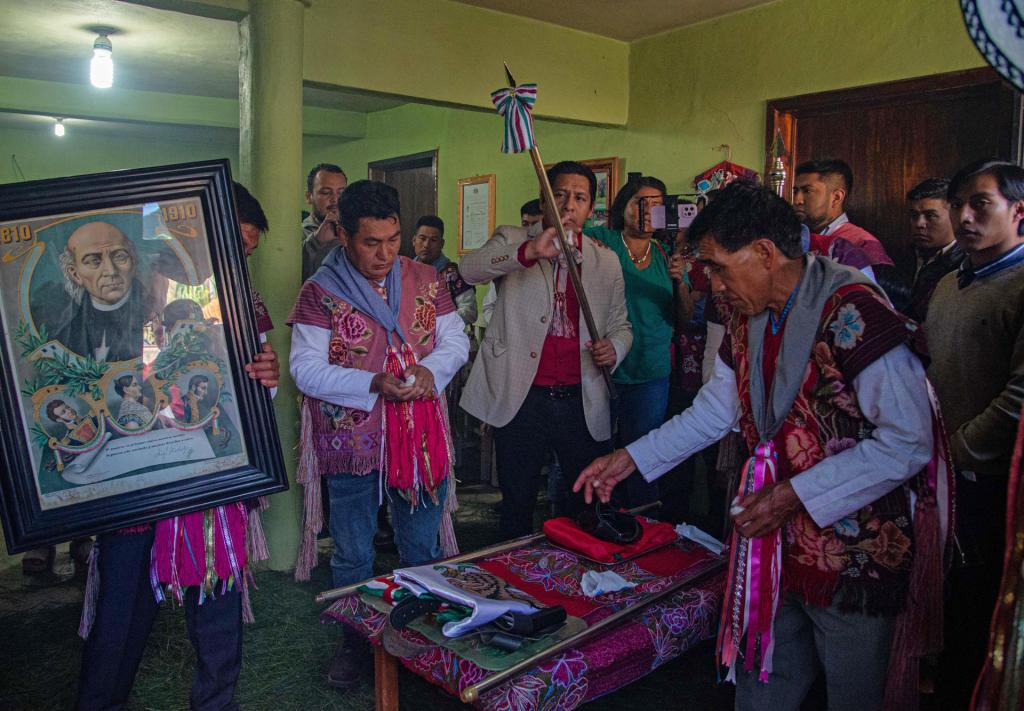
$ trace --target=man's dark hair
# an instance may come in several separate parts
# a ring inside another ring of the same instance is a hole
[[[444,223],[442,219],[435,215],[424,215],[418,219],[417,224],[416,222],[414,233],[421,227],[423,226],[439,230],[441,236],[443,239],[445,228]]]
[[[63,406],[68,406],[66,402],[60,399],[53,399],[47,405],[46,410],[46,414],[49,419],[54,422],[58,422],[59,418],[55,414],[56,408]]]
[[[204,375],[198,374],[191,377],[188,384],[188,390],[193,391],[197,386],[205,383],[209,383],[209,378]]]
[[[135,376],[129,373],[114,380],[114,388],[116,393],[123,398],[125,389],[135,380]]]
[[[556,164],[547,170],[547,177],[553,189],[557,176],[565,174],[571,174],[580,175],[586,177],[589,183],[591,203],[592,206],[596,199],[597,180],[592,170],[588,167],[578,162],[572,161],[563,161]]]
[[[964,187],[969,180],[982,175],[990,175],[996,179],[999,191],[1003,198],[1011,202],[1015,202],[1024,199],[1024,169],[1014,163],[1000,160],[982,160],[971,164],[959,170],[950,181],[947,192],[947,199],[952,200]]]
[[[393,217],[398,219],[400,215],[400,206],[399,195],[396,189],[382,182],[366,180],[359,180],[347,187],[339,199],[339,222],[351,238],[358,232],[360,218],[386,219]]]
[[[1024,169],[1012,162],[989,159],[975,162],[959,170],[950,181],[947,193],[947,200],[952,202],[965,186],[967,182],[976,177],[987,175],[996,178],[998,189],[1003,198],[1010,202],[1016,202],[1024,199]],[[1024,219],[1018,225],[1018,235],[1024,235]]]
[[[634,180],[629,180],[618,192],[609,210],[609,227],[618,230],[624,229],[624,212],[629,201],[643,188],[654,188],[663,195],[667,194],[665,184],[660,179],[650,176],[636,176]]]
[[[533,199],[523,204],[520,209],[520,215],[530,215],[528,216],[542,215],[543,211],[541,207],[539,199]]]
[[[938,198],[946,201],[950,180],[943,177],[932,177],[924,180],[907,192],[906,199],[909,202],[925,199],[931,199]]]
[[[318,172],[323,171],[330,173],[340,174],[347,179],[347,176],[339,165],[328,163],[318,163],[309,171],[307,178],[307,192],[312,192],[315,179]]]
[[[703,237],[708,236],[730,253],[734,252],[760,238],[770,239],[787,258],[796,259],[804,253],[801,243],[801,224],[789,203],[770,190],[747,181],[735,181],[722,189],[715,198],[695,218],[687,233],[687,241],[692,246],[696,246]]]
[[[844,161],[840,159],[827,158],[804,162],[797,166],[795,173],[797,176],[812,173],[818,173],[824,177],[831,176],[841,176],[848,199],[852,192],[853,186],[853,172],[849,165]]]
[[[240,222],[254,225],[264,235],[269,229],[268,220],[258,200],[241,183],[234,181],[233,186],[238,218]]]

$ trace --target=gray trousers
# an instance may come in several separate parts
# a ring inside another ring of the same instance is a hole
[[[799,711],[801,704],[821,669],[825,674],[829,711],[870,711],[881,709],[887,677],[894,618],[839,612],[835,607],[823,608],[807,605],[798,596],[786,594],[774,625],[775,645],[772,670],[767,683],[758,682],[758,664],[749,674],[742,669],[742,660],[738,660],[735,711]]]

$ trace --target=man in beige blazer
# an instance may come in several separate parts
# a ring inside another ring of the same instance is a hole
[[[599,334],[590,334],[580,313],[579,302],[567,274],[554,227],[541,223],[529,229],[502,225],[485,245],[464,257],[459,270],[466,281],[473,284],[493,280],[498,294],[494,311],[460,402],[466,411],[495,428],[497,468],[502,495],[501,534],[512,538],[532,532],[538,478],[549,449],[555,449],[568,486],[593,458],[611,450],[610,397],[599,367],[616,367],[630,350],[632,334],[626,311],[622,273],[617,255],[581,233],[593,209],[597,182],[590,168],[567,160],[547,171],[564,226],[577,248],[574,255]],[[568,493],[567,513],[575,514],[583,500]]]

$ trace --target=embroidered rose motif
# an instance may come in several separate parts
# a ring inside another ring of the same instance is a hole
[[[842,375],[836,366],[831,350],[826,343],[821,342],[817,342],[814,347],[812,354],[814,360],[821,372],[821,374],[826,380],[835,381],[842,381]]]
[[[361,340],[365,337],[368,330],[365,322],[361,315],[351,312],[338,319],[336,330],[346,341],[353,342]]]
[[[816,439],[809,433],[801,429],[794,429],[787,434],[785,440],[786,454],[795,471],[803,471],[822,459],[822,454],[820,446]]]
[[[415,312],[415,318],[420,328],[425,331],[433,331],[436,324],[436,309],[433,303],[429,302],[418,303]]]
[[[864,322],[858,310],[854,304],[846,304],[840,308],[834,321],[830,324],[829,328],[834,335],[834,342],[835,346],[845,350],[852,349],[864,335]]]
[[[797,552],[796,557],[801,564],[812,566],[819,570],[827,572],[840,572],[846,565],[847,558],[844,544],[836,538],[834,529],[830,527],[819,531],[807,515],[799,515],[792,520],[789,529],[789,539],[796,548]]]
[[[329,345],[329,362],[336,365],[346,363],[351,351],[349,345],[345,341],[340,338],[332,338]]]
[[[891,569],[897,569],[903,564],[907,557],[911,543],[910,539],[890,520],[882,525],[876,537],[861,543],[858,547],[868,552],[875,561],[881,565]]]
[[[842,390],[833,397],[832,401],[837,408],[849,416],[860,419],[861,415],[859,408],[854,395],[848,390]]]

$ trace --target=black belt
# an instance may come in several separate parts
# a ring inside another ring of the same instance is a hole
[[[573,384],[571,385],[539,386],[531,386],[531,389],[544,394],[551,399],[556,400],[572,399],[578,397],[582,394],[582,384]]]

